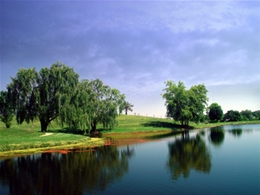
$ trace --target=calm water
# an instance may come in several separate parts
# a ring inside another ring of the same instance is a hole
[[[208,129],[204,129],[200,131],[192,131],[189,135],[164,138],[159,140],[121,147],[113,146],[102,147],[93,152],[82,151],[73,153],[63,154],[56,153],[50,154],[47,153],[9,159],[0,161],[0,195],[9,194],[61,194],[65,195],[84,194],[176,194],[244,194],[260,194],[260,125],[241,125],[239,126],[228,126]]]

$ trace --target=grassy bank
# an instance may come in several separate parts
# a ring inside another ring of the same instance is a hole
[[[105,140],[96,138],[91,138],[87,136],[80,135],[67,133],[60,133],[61,127],[54,123],[50,127],[51,131],[47,133],[40,132],[40,126],[39,122],[35,122],[33,125],[24,123],[25,124],[19,125],[15,124],[15,120],[12,125],[10,129],[6,129],[3,123],[0,123],[0,156],[11,156],[17,154],[32,153],[45,151],[49,149],[59,149],[79,147],[91,147],[103,145],[105,142]]]
[[[58,149],[80,147],[78,146],[89,147],[103,145],[105,141],[102,139],[96,139],[86,136],[69,133],[66,133],[66,130],[62,129],[57,123],[53,122],[48,128],[48,133],[40,133],[40,123],[36,121],[32,124],[23,123],[22,125],[17,125],[14,120],[10,129],[6,129],[4,124],[0,121],[0,156],[7,155],[11,155],[19,153],[28,153],[39,152],[51,149]],[[169,119],[127,115],[122,115],[118,117],[118,125],[112,131],[106,131],[102,130],[102,126],[98,126],[98,130],[102,131],[103,137],[109,137],[118,140],[128,140],[127,143],[136,140],[152,138],[160,138],[160,136],[172,135],[178,133],[184,129],[179,123]],[[204,123],[196,124],[191,122],[188,129],[195,129],[206,128],[223,125],[247,124],[255,123],[259,124],[260,120],[256,121],[245,121],[235,122],[213,123],[206,124]]]
[[[159,118],[140,116],[126,115],[122,115],[118,117],[118,124],[115,128],[114,130],[108,131],[103,131],[101,132],[105,134],[110,133],[129,133],[140,132],[144,132],[169,131],[178,131],[184,129],[180,124],[179,122],[175,122],[171,119],[163,118]],[[191,122],[188,127],[184,127],[187,129],[195,129],[208,128],[218,126],[228,125],[245,124],[260,124],[260,120],[255,120],[257,121],[249,121],[229,122],[207,123],[200,123],[198,124]],[[99,129],[102,129],[101,125]]]

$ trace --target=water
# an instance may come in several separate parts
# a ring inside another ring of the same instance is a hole
[[[189,135],[183,136],[175,136],[138,144],[121,147],[113,146],[109,146],[98,148],[95,152],[84,151],[65,154],[53,153],[54,154],[47,153],[9,159],[0,161],[0,194],[65,194],[166,194],[248,194],[260,194],[260,125],[237,125],[192,131]]]

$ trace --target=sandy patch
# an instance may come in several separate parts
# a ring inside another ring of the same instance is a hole
[[[41,137],[44,136],[48,136],[54,134],[52,133],[46,133],[43,135],[41,135]]]

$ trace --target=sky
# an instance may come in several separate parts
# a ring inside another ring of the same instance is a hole
[[[0,7],[1,16],[0,23],[1,36],[0,41],[1,46],[0,55],[0,90],[6,90],[6,86],[11,82],[11,77],[15,77],[19,69],[36,67],[37,71],[44,67],[49,67],[56,62],[59,61],[73,68],[80,76],[80,80],[85,79],[92,80],[98,78],[111,87],[119,89],[121,93],[126,94],[126,100],[134,105],[132,114],[147,116],[165,117],[166,112],[165,101],[162,97],[165,81],[171,80],[176,83],[183,81],[187,89],[194,85],[204,84],[208,91],[208,105],[214,102],[218,103],[222,108],[224,113],[231,109],[240,111],[248,109],[253,111],[260,110],[260,1],[137,1],[51,1],[8,1],[0,0]]]

